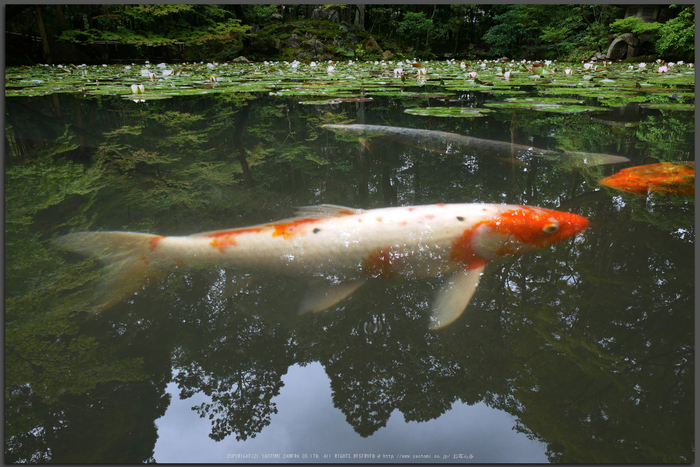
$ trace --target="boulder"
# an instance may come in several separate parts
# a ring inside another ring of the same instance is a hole
[[[338,24],[340,16],[336,6],[334,7],[325,8],[322,6],[318,6],[312,11],[311,20],[322,21],[327,20]]]
[[[609,60],[614,60],[621,59],[625,57],[627,53],[628,45],[624,38],[616,38],[611,44],[607,52],[606,57]]]
[[[281,49],[281,41],[277,38],[269,36],[264,36],[258,38],[252,45],[252,50],[257,53],[261,53],[263,54],[270,55],[278,53]]]
[[[382,59],[385,60],[392,56],[393,55],[391,51],[389,50],[385,50],[382,55]]]
[[[233,63],[251,63],[246,57],[242,56],[239,56],[232,60]]]
[[[370,36],[364,42],[364,46],[365,50],[370,51],[376,51],[381,52],[381,49],[374,38]]]
[[[293,34],[288,38],[286,39],[285,44],[290,48],[298,49],[302,45],[302,41],[301,40],[297,34]]]
[[[304,49],[316,52],[316,53],[320,53],[324,51],[325,47],[324,46],[321,42],[316,39],[310,39],[306,41],[303,44]]]

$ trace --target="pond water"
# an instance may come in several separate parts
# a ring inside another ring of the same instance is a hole
[[[600,180],[626,167],[662,162],[694,161],[694,111],[644,107],[630,101],[595,112],[555,112],[485,105],[504,102],[514,94],[451,89],[447,103],[441,93],[408,88],[363,102],[299,103],[305,99],[261,92],[187,96],[145,101],[70,93],[6,97],[5,461],[102,462],[694,462],[694,196],[654,193],[643,196],[599,185]],[[242,280],[231,268],[183,266],[94,317],[86,311],[103,272],[95,259],[59,250],[49,241],[70,232],[111,230],[180,235],[254,225],[291,217],[299,206],[333,204],[364,209],[439,203],[513,203],[574,212],[591,221],[585,233],[523,256],[489,263],[469,307],[456,322],[437,331],[428,329],[430,307],[443,278],[373,280],[327,311],[299,316],[296,311],[309,285],[303,278],[263,274]],[[627,157],[630,162],[582,165],[570,158],[454,145],[441,150],[419,138],[359,138],[325,129],[321,125],[350,123],[438,131],[556,151],[596,153]],[[474,118],[459,110],[454,118],[407,109],[491,109]],[[538,90],[524,84],[517,97],[537,96]],[[584,96],[586,106],[601,107],[595,97]]]

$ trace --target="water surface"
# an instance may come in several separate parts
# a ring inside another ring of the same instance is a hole
[[[404,114],[406,108],[452,106],[476,108],[506,99],[488,92],[455,92],[453,103],[408,93],[332,105],[299,104],[299,99],[259,93],[187,97],[139,102],[106,96],[91,98],[69,94],[6,98],[6,461],[62,462],[364,462],[694,462],[694,198],[686,196],[628,194],[598,185],[598,181],[624,167],[664,161],[694,160],[694,112],[644,108],[632,103],[600,113],[552,113],[503,107],[473,119]],[[293,215],[295,207],[322,203],[364,208],[439,203],[518,203],[575,212],[591,220],[585,234],[523,257],[489,264],[467,311],[457,322],[437,332],[427,330],[430,305],[442,278],[371,282],[331,310],[301,317],[295,312],[308,284],[298,278],[260,277],[242,291],[235,271],[214,267],[198,270],[183,267],[124,302],[91,319],[84,313],[101,271],[92,259],[58,251],[48,241],[71,231],[116,230],[181,235],[269,222]],[[604,153],[628,157],[629,163],[580,168],[557,159],[493,157],[475,151],[447,154],[375,139],[369,146],[322,129],[321,124],[358,123],[444,131],[552,150]],[[387,458],[346,458],[343,454],[395,455]]]

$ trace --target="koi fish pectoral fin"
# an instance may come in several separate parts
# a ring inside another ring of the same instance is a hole
[[[327,283],[320,285],[313,285],[305,294],[299,308],[299,314],[304,314],[310,312],[321,312],[335,305],[350,295],[365,283],[366,279],[358,279],[337,283],[338,284]]]
[[[429,326],[431,330],[439,329],[452,323],[464,312],[476,289],[485,265],[483,265],[466,271],[457,271],[444,282],[437,294],[431,317],[431,322]]]

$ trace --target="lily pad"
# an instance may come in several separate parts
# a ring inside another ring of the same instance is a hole
[[[453,107],[430,107],[426,108],[416,108],[406,109],[405,112],[412,115],[444,117],[481,117],[485,116],[485,113],[492,112],[494,110],[479,108],[480,109]]]
[[[652,109],[663,110],[688,111],[694,111],[694,104],[672,103],[648,103],[646,104],[640,104],[640,107]]]

